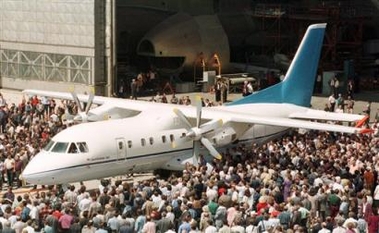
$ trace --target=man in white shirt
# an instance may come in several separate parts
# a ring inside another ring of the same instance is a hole
[[[4,166],[6,170],[7,177],[7,181],[9,186],[13,186],[13,181],[15,169],[15,162],[14,158],[11,157],[11,154],[8,154],[8,155],[4,162]]]

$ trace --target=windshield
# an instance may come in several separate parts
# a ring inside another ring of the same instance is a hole
[[[67,142],[56,142],[51,140],[48,143],[44,148],[45,151],[50,151],[58,153],[68,153],[88,153],[89,151],[88,147],[86,142],[80,142],[76,143],[72,142],[71,143]],[[67,150],[68,148],[68,152]]]
[[[57,142],[54,146],[52,150],[52,152],[61,153],[65,153],[67,149],[69,143],[63,142]]]
[[[49,151],[51,149],[55,142],[51,140],[50,140],[46,146],[44,148],[45,151]]]

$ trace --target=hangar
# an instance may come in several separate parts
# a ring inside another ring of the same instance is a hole
[[[328,22],[328,29],[320,67],[325,70],[343,70],[346,61],[354,61],[355,69],[376,68],[379,51],[377,20],[377,1],[327,1],[263,0],[259,1],[243,0],[236,1],[232,0],[165,0],[161,1],[151,0],[53,0],[0,0],[0,87],[19,90],[31,88],[60,91],[93,92],[97,95],[109,96],[117,92],[121,82],[127,85],[140,72],[146,72],[153,68],[161,77],[170,78],[174,76],[195,83],[200,80],[203,71],[213,69],[224,73],[237,62],[243,69],[253,63],[272,68],[286,69],[277,65],[272,57],[277,54],[284,54],[291,58],[306,27],[311,23]]]

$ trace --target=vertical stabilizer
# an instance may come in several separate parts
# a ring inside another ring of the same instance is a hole
[[[310,26],[309,26],[290,66],[283,81],[277,84],[257,92],[253,94],[230,103],[229,105],[245,104],[252,103],[291,103],[297,105],[309,107],[313,91],[321,51],[322,47],[326,24],[315,24]]]

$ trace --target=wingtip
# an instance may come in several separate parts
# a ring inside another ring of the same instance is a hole
[[[369,117],[368,115],[364,116],[363,118],[358,121],[357,122],[355,126],[356,128],[360,128],[361,127],[365,124]]]
[[[366,129],[360,129],[359,132],[361,134],[365,134],[374,133],[374,130],[369,128],[364,128]]]
[[[328,23],[319,23],[317,24],[313,24],[309,26],[310,29],[319,28],[326,28],[327,24]]]

